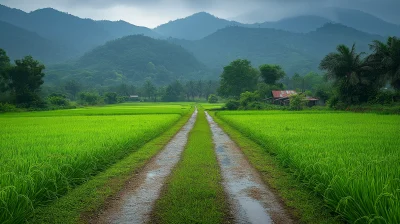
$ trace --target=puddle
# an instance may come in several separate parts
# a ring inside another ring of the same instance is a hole
[[[225,132],[214,122],[212,117],[206,112],[207,118],[211,128],[217,156],[221,169],[224,187],[230,201],[232,214],[235,218],[236,223],[257,224],[284,223],[289,224],[293,222],[275,196],[262,181],[258,173],[249,163],[241,151]]]
[[[122,224],[126,223],[133,224],[145,223],[149,221],[151,211],[154,204],[160,194],[162,187],[174,166],[177,164],[186,145],[189,133],[193,127],[197,117],[197,109],[187,123],[164,148],[156,157],[152,159],[126,188],[128,188],[118,196],[119,199],[114,201],[110,205],[100,216],[94,223],[115,223]]]

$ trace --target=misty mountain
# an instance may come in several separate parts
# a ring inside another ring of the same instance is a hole
[[[309,15],[305,15],[303,16],[299,16],[287,18],[274,22],[267,22],[258,24],[254,24],[253,27],[268,28],[272,28],[282,30],[299,33],[307,33],[313,31],[314,31],[318,28],[319,28],[328,23],[330,23],[333,21],[326,18],[318,16]]]
[[[234,21],[230,21],[218,18],[208,13],[200,12],[185,18],[172,21],[157,27],[154,30],[159,33],[166,37],[170,37],[174,38],[190,40],[197,40],[205,37],[215,32],[220,29],[224,28],[228,26],[237,26],[242,24]]]
[[[52,66],[48,69],[46,80],[52,83],[59,83],[66,80],[72,79],[92,86],[97,84],[109,86],[124,83],[141,83],[148,79],[152,80],[155,84],[167,84],[177,79],[199,79],[207,74],[207,68],[196,59],[195,57],[182,47],[163,40],[157,40],[140,35],[125,37],[111,41],[90,51],[76,61],[71,63]]]
[[[130,24],[122,21],[117,22],[101,21],[96,21],[89,19],[84,19],[49,8],[41,9],[28,13],[16,9],[12,9],[2,5],[0,5],[0,21],[4,21],[35,33],[64,47],[70,49],[69,56],[70,57],[78,56],[95,47],[103,44],[110,40],[116,39],[126,35],[141,34],[157,37],[160,36],[150,29],[136,26]]]
[[[270,28],[287,31],[301,33],[307,33],[315,30],[327,23],[339,23],[370,34],[377,34],[382,36],[395,35],[400,35],[400,26],[392,24],[370,14],[358,10],[335,8],[324,8],[317,11],[310,11],[309,14],[290,17],[278,21],[249,24],[245,24],[234,21],[230,21],[216,17],[210,14],[204,12],[195,14],[191,16],[173,21],[155,28],[155,31],[167,37],[190,40],[199,40],[221,29],[232,26],[236,26],[252,28]]]
[[[327,54],[336,50],[337,45],[342,44],[351,45],[356,42],[358,51],[368,51],[368,45],[371,41],[376,39],[383,40],[383,37],[369,34],[338,24],[327,24],[316,31],[305,34],[295,33],[273,29],[263,28],[230,27],[219,30],[215,33],[200,40],[192,41],[173,39],[169,41],[179,44],[191,52],[204,64],[214,70],[221,71],[224,66],[237,59],[249,59],[256,66],[263,64],[280,64],[290,76],[295,73],[305,73],[318,70],[318,66],[322,58]]]
[[[0,48],[4,49],[7,53],[11,60],[20,59],[28,55],[32,56],[43,63],[50,63],[58,61],[65,60],[65,54],[69,50],[44,38],[33,32],[25,30],[21,28],[5,22],[0,21],[0,28],[1,32],[0,39]]]
[[[103,20],[105,21],[96,21],[96,23],[100,25],[103,29],[112,35],[115,39],[122,37],[132,35],[142,35],[154,38],[160,38],[163,36],[146,27],[136,26],[124,21],[109,21]]]
[[[335,22],[340,23],[345,25],[367,33],[376,34],[384,36],[390,36],[394,35],[399,36],[400,34],[400,26],[385,21],[373,15],[366,13],[362,11],[352,9],[336,8],[325,8],[316,13],[317,15],[323,16]]]

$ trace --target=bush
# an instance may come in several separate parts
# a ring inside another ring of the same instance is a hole
[[[306,104],[306,100],[304,96],[301,94],[296,94],[291,96],[290,97],[290,102],[289,107],[290,105],[290,110],[303,110]]]
[[[52,94],[47,98],[48,102],[52,105],[63,107],[67,107],[71,104],[70,103],[66,96],[61,94]]]
[[[237,110],[239,108],[240,104],[240,102],[236,100],[230,100],[225,104],[225,108],[228,110]]]
[[[13,112],[18,111],[17,107],[14,105],[6,103],[0,103],[0,112]]]
[[[259,103],[260,97],[258,91],[254,92],[250,92],[246,91],[240,95],[240,109],[248,110],[255,109],[260,109],[263,108],[259,105],[262,105]]]
[[[104,99],[105,103],[110,104],[114,104],[118,103],[118,98],[117,93],[113,92],[109,92],[105,94]]]
[[[101,97],[96,93],[85,92],[81,92],[79,95],[79,100],[81,104],[92,105],[96,105],[101,103]]]
[[[217,103],[218,102],[218,98],[215,94],[211,94],[208,99],[208,102],[211,103]]]

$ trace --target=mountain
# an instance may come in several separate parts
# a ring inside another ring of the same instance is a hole
[[[400,36],[400,26],[398,25],[387,22],[373,15],[366,13],[362,11],[353,9],[335,8],[325,8],[316,13],[335,22],[340,23],[345,25],[367,33],[376,34],[384,36],[388,36],[393,35]]]
[[[255,24],[255,26],[257,26],[261,28],[272,28],[282,30],[299,33],[307,33],[313,31],[314,31],[318,28],[323,26],[324,24],[332,22],[332,21],[326,18],[318,16],[308,15],[302,15],[304,16],[299,16],[287,18],[274,22],[267,22],[259,24]]]
[[[190,40],[197,40],[205,37],[215,32],[220,29],[224,28],[228,26],[238,26],[242,24],[234,21],[230,21],[218,18],[208,13],[200,12],[185,18],[176,20],[162,25],[155,28],[154,30],[159,33],[166,37],[170,37],[174,38]]]
[[[362,32],[340,24],[327,24],[316,31],[305,34],[288,32],[275,29],[262,28],[229,27],[220,30],[215,33],[200,40],[194,41],[171,39],[169,41],[182,46],[191,52],[203,63],[207,66],[216,71],[222,71],[223,66],[225,66],[235,59],[249,59],[255,67],[264,64],[280,64],[289,75],[296,73],[305,73],[318,70],[318,66],[323,57],[329,53],[335,51],[337,45],[342,44],[351,45],[356,42],[358,51],[367,51],[369,43],[376,39],[383,40],[383,37]]]
[[[33,32],[28,31],[8,23],[0,21],[0,30],[3,32],[0,36],[0,48],[4,49],[7,53],[11,60],[20,59],[28,55],[32,56],[43,63],[49,63],[66,59],[64,53],[69,51],[68,50],[56,44],[51,41],[44,38]]]
[[[180,46],[168,42],[163,40],[158,40],[148,37],[139,35],[125,37],[115,40],[109,42],[92,50],[74,62],[50,67],[46,74],[48,74],[47,81],[55,84],[66,80],[73,79],[88,85],[115,85],[123,83],[143,83],[147,78],[158,84],[167,84],[177,79],[198,79],[207,74],[207,68],[202,64],[191,54]]]
[[[110,21],[104,20],[102,21],[96,21],[96,23],[100,25],[103,29],[112,35],[115,39],[122,37],[132,35],[141,35],[148,36],[154,38],[160,38],[163,36],[156,32],[146,27],[136,26],[129,23],[121,20],[119,21]]]
[[[130,24],[122,21],[115,22],[105,21],[96,21],[89,19],[84,19],[49,8],[41,9],[28,13],[16,9],[12,9],[2,5],[0,5],[0,20],[22,28],[29,31],[34,32],[46,39],[63,46],[67,49],[70,49],[68,57],[75,57],[81,55],[87,51],[92,49],[109,41],[126,35],[141,34],[148,35],[154,37],[161,36],[150,29],[136,26]]]

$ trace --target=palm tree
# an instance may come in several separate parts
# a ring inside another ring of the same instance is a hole
[[[375,53],[371,55],[369,59],[374,65],[375,68],[379,70],[382,74],[385,80],[388,80],[391,84],[396,90],[400,90],[400,39],[396,37],[389,37],[386,44],[380,41],[376,40],[370,45],[370,49]]]
[[[339,94],[339,98],[345,103],[350,104],[364,102],[368,101],[368,96],[370,91],[366,91],[366,87],[372,84],[372,81],[370,76],[372,69],[368,64],[366,59],[362,57],[365,53],[357,53],[356,50],[354,43],[351,49],[344,45],[339,45],[337,48],[337,52],[330,53],[322,60],[319,66],[321,70],[327,70],[327,77],[334,80],[334,83],[337,88]]]

